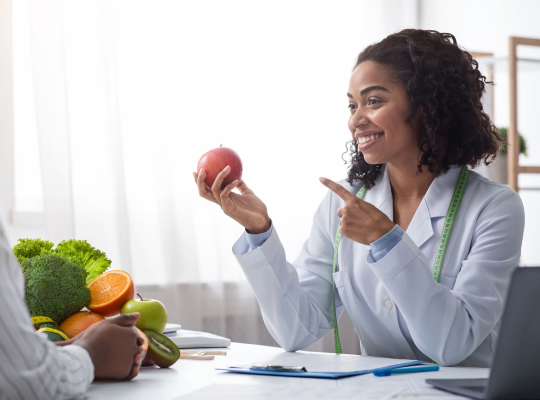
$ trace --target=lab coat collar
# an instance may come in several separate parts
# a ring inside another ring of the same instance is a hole
[[[451,167],[447,173],[438,177],[433,181],[425,195],[423,200],[426,204],[429,214],[431,218],[442,217],[446,216],[459,176],[461,169],[460,167]]]
[[[452,167],[447,173],[434,179],[425,195],[407,229],[407,233],[419,248],[434,235],[431,218],[445,217],[451,200],[460,171],[460,167]],[[375,185],[373,196],[369,201],[387,215],[393,221],[393,201],[389,179],[386,165],[384,165]]]
[[[393,201],[390,182],[389,181],[388,172],[385,164],[381,168],[381,172],[377,178],[374,186],[372,190],[369,190],[366,199],[384,213],[393,221]]]

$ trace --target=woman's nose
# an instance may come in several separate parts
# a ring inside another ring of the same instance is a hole
[[[363,114],[358,110],[351,116],[351,117],[349,121],[350,129],[354,129],[358,127],[367,125],[369,123],[369,119]]]

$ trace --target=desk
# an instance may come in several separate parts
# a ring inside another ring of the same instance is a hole
[[[151,400],[161,400],[174,399],[206,386],[214,384],[239,385],[287,385],[293,386],[298,385],[336,386],[345,384],[349,385],[360,384],[362,380],[371,379],[390,380],[407,378],[422,381],[429,378],[487,378],[489,374],[489,369],[483,368],[441,367],[440,371],[434,372],[418,373],[377,378],[371,374],[363,375],[335,380],[331,379],[322,379],[262,376],[238,374],[214,370],[218,367],[224,367],[235,364],[243,364],[266,361],[283,352],[282,348],[236,343],[232,343],[229,349],[223,349],[228,352],[227,356],[216,356],[214,361],[189,360],[181,359],[169,369],[162,369],[155,367],[144,367],[134,380],[126,382],[96,382],[91,385],[88,395],[88,399],[102,400],[112,399],[117,400],[136,400],[140,399]]]

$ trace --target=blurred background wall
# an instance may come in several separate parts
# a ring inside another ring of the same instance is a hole
[[[84,239],[108,254],[115,268],[130,272],[141,295],[164,301],[172,321],[192,329],[205,330],[247,343],[275,344],[263,324],[257,303],[230,250],[243,229],[223,215],[218,207],[199,198],[191,175],[201,154],[221,145],[235,149],[244,162],[244,180],[265,203],[292,263],[309,233],[312,216],[326,190],[318,181],[319,175],[339,180],[347,176],[342,154],[349,139],[346,89],[355,58],[364,47],[404,28],[432,29],[454,33],[460,45],[469,51],[494,53],[494,102],[487,104],[498,127],[508,126],[508,36],[540,37],[540,2],[532,0],[456,1],[429,0],[337,1],[151,1],[103,0],[94,2],[49,0],[0,0],[0,217],[13,245],[20,237],[39,237],[57,242],[72,237]],[[540,166],[540,125],[537,121],[537,93],[540,88],[540,63],[528,63],[519,66],[519,131],[527,140],[528,154],[521,163]],[[522,265],[540,265],[537,249],[540,190],[521,191],[527,216]],[[359,352],[355,331],[346,316],[339,323],[345,352]],[[332,352],[333,341],[329,334],[310,348]],[[540,188],[540,176],[521,176],[520,185]],[[540,51],[530,51],[519,55],[540,60]],[[481,173],[489,176],[489,169],[479,167]]]

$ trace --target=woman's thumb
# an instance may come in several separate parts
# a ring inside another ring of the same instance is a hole
[[[108,319],[109,322],[120,326],[134,326],[139,319],[140,317],[140,313],[136,312],[137,313],[125,314],[121,314],[115,317]]]

